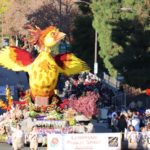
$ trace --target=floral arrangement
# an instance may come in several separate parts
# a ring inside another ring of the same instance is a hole
[[[80,113],[86,116],[87,117],[91,117],[95,115],[96,115],[97,111],[96,103],[99,97],[99,94],[97,93],[93,93],[95,92],[88,91],[85,95],[78,98],[78,99],[75,97],[71,97],[70,102],[70,107],[79,113]]]
[[[50,127],[53,128],[51,127],[60,128],[65,127],[66,121],[58,120],[50,120],[52,121],[44,120],[37,120],[39,121],[35,121],[35,125],[38,127]]]
[[[30,100],[28,104],[30,105],[28,106],[30,111],[34,111],[38,113],[46,113],[50,112],[54,110],[58,112],[59,112],[63,109],[60,107],[61,100],[58,96],[54,95],[51,100],[51,103],[49,105],[45,106],[41,105],[43,106],[34,105]]]
[[[4,110],[8,110],[9,109],[6,103],[3,102],[3,100],[0,100],[0,107]]]
[[[75,109],[69,108],[65,110],[64,111],[64,116],[63,114],[64,120],[68,121],[69,125],[71,125],[71,126],[76,124],[75,117],[75,115],[78,113],[74,110]]]
[[[62,119],[62,115],[55,110],[51,111],[50,111],[48,115],[45,119],[48,120],[53,120],[51,119],[55,120],[59,120]]]
[[[9,86],[7,84],[6,86],[6,90],[5,88],[6,92],[5,90],[6,98],[7,102],[6,103],[2,100],[0,100],[0,107],[4,110],[10,110],[12,105],[13,105],[13,99],[11,95],[11,90]]]

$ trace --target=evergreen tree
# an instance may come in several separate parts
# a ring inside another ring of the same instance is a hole
[[[74,21],[74,28],[72,32],[73,40],[72,46],[71,49],[77,56],[81,58],[85,61],[87,62],[91,69],[91,71],[93,71],[94,65],[94,51],[95,35],[95,31],[92,26],[93,16],[92,12],[91,11],[89,5],[90,7],[90,1],[86,2],[87,3],[81,2],[77,4],[79,4],[79,8],[81,12],[78,16],[77,15]],[[98,56],[99,69],[99,73],[103,70],[103,66],[102,62]]]
[[[92,27],[92,16],[79,16],[77,17],[76,18],[76,19],[74,23],[75,27],[72,33],[74,41],[71,48],[74,53],[79,57],[81,58],[88,63],[89,66],[90,64],[90,67],[94,67],[92,66],[94,59],[94,29]]]
[[[99,53],[102,58],[106,68],[111,76],[117,76],[120,72],[125,78],[127,83],[131,84],[133,86],[141,87],[145,88],[146,86],[150,85],[150,79],[149,77],[150,73],[150,69],[149,65],[150,61],[150,52],[149,54],[150,46],[150,15],[149,17],[150,9],[150,4],[149,0],[106,0],[94,0],[91,6],[94,16],[94,20],[93,24],[99,34],[98,41],[99,39],[100,47],[101,49]]]

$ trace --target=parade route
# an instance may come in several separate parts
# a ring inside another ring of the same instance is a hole
[[[18,73],[8,70],[4,68],[0,67],[0,86],[6,86],[7,84],[15,87],[14,94],[13,98],[17,99],[17,94],[16,87],[17,89],[17,85],[20,81],[23,84],[25,89],[29,88],[28,87],[26,74],[23,72],[18,72]],[[107,123],[103,123],[101,122],[97,123],[94,119],[92,122],[93,122],[96,134],[97,133],[105,133],[110,132],[110,129],[107,128]],[[12,150],[12,146],[6,143],[0,143],[0,149],[5,150]],[[47,148],[45,147],[40,147],[37,149],[41,150],[45,150]],[[24,147],[24,150],[29,150],[29,147]],[[3,98],[6,96],[1,96],[1,98]]]
[[[95,132],[98,133],[106,133],[111,132],[111,130],[107,128],[107,123],[96,123],[96,121],[93,121],[94,126],[95,128]],[[12,149],[11,145],[9,145],[5,143],[0,143],[0,149],[3,150],[12,150]],[[46,150],[46,147],[38,147],[38,150]],[[29,147],[24,147],[23,150],[29,150]]]

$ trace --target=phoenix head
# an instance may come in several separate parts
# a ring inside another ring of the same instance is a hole
[[[65,37],[66,34],[64,33],[59,31],[59,29],[54,26],[50,26],[43,30],[42,30],[38,27],[33,28],[31,25],[28,29],[29,29],[30,36],[28,40],[31,44],[36,44],[38,46],[40,51],[43,51],[48,49],[54,46]]]

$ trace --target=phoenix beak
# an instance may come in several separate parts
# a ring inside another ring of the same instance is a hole
[[[56,37],[56,41],[58,42],[63,39],[66,35],[65,33],[61,32],[59,32]]]

